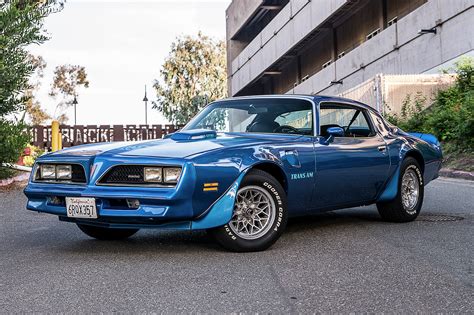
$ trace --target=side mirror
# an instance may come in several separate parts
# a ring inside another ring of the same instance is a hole
[[[328,128],[326,132],[327,132],[328,136],[324,141],[323,144],[327,145],[333,141],[335,137],[343,137],[345,133],[344,134],[344,129],[340,127],[331,127],[329,128]]]
[[[343,128],[339,127],[331,127],[327,129],[327,132],[329,136],[328,138],[332,136],[333,137],[342,137],[344,136],[344,132]]]

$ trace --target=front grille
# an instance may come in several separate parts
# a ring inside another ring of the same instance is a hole
[[[145,186],[168,187],[175,187],[177,183],[169,182],[157,182],[145,181],[144,177],[146,167],[154,167],[149,165],[117,165],[110,168],[97,182],[98,185],[140,185]],[[174,166],[155,166],[161,168],[166,169],[166,167],[176,167]]]
[[[136,165],[118,165],[120,166],[115,166],[104,175],[99,181],[99,183],[104,184],[150,184],[144,181],[144,166]]]

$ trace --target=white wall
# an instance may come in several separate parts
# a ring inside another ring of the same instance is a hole
[[[346,3],[347,0],[291,0],[278,14],[231,63],[229,78],[231,82],[231,92],[232,96],[260,75],[278,59],[282,56],[296,44]]]
[[[474,0],[429,0],[428,2],[398,21],[370,40],[365,42],[326,68],[320,71],[288,92],[293,93],[337,95],[373,77],[378,73],[395,74],[413,74],[424,73],[461,55],[474,51]],[[307,2],[307,0],[293,0],[279,14],[232,63],[231,94],[234,95],[256,78],[303,37],[316,27],[345,3],[345,0],[324,0]],[[438,24],[437,34],[418,34],[418,30],[432,28]],[[331,81],[343,80],[343,85],[330,85]]]
[[[335,80],[343,80],[343,85],[328,85],[332,77],[320,72],[308,79],[314,81],[312,91],[306,90],[304,93],[336,95],[365,81],[379,73],[392,74],[415,74],[424,73],[435,67],[461,55],[474,51],[474,10],[473,1],[467,0],[450,1],[440,0],[431,0],[372,39],[364,43],[334,63],[336,70]],[[418,34],[418,30],[434,27],[437,20],[442,21],[442,25],[437,28],[437,34]],[[356,67],[362,63],[362,67]]]

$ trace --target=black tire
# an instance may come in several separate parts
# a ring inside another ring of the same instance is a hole
[[[118,240],[127,238],[135,234],[139,229],[123,229],[107,228],[81,224],[77,224],[80,230],[89,236],[95,238],[99,240]]]
[[[267,200],[269,205],[269,213],[273,213],[273,220],[271,215],[268,216],[268,223],[259,223],[261,228],[261,235],[257,234],[254,239],[248,239],[244,238],[235,231],[236,227],[232,221],[223,226],[208,230],[208,231],[220,245],[229,250],[237,252],[248,252],[265,250],[274,244],[281,235],[286,226],[288,217],[286,193],[280,183],[270,174],[260,170],[251,170],[244,178],[239,188],[238,194],[247,189],[261,194],[262,198],[254,204],[249,204],[244,208],[251,213],[244,214],[254,218],[256,216],[252,212],[257,212],[255,207],[260,205],[261,200]],[[237,200],[234,209],[234,215],[237,215],[235,211],[243,212],[238,209]],[[254,207],[252,211],[251,205]],[[246,204],[242,201],[241,204]],[[257,222],[253,221],[254,225]]]
[[[423,177],[419,163],[413,157],[408,157],[403,160],[400,169],[400,173],[398,185],[398,192],[396,198],[389,202],[377,203],[377,209],[383,220],[391,222],[409,222],[415,220],[419,214],[422,206],[424,194],[424,188]],[[418,196],[416,202],[411,208],[404,205],[402,194],[402,182],[405,174],[417,175],[411,178],[416,179],[418,186]]]

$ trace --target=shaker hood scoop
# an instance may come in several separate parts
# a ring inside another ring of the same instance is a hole
[[[197,129],[193,130],[189,130],[179,131],[172,134],[168,136],[170,138],[177,141],[196,140],[212,139],[217,137],[217,135],[216,131],[212,130],[204,129]]]

